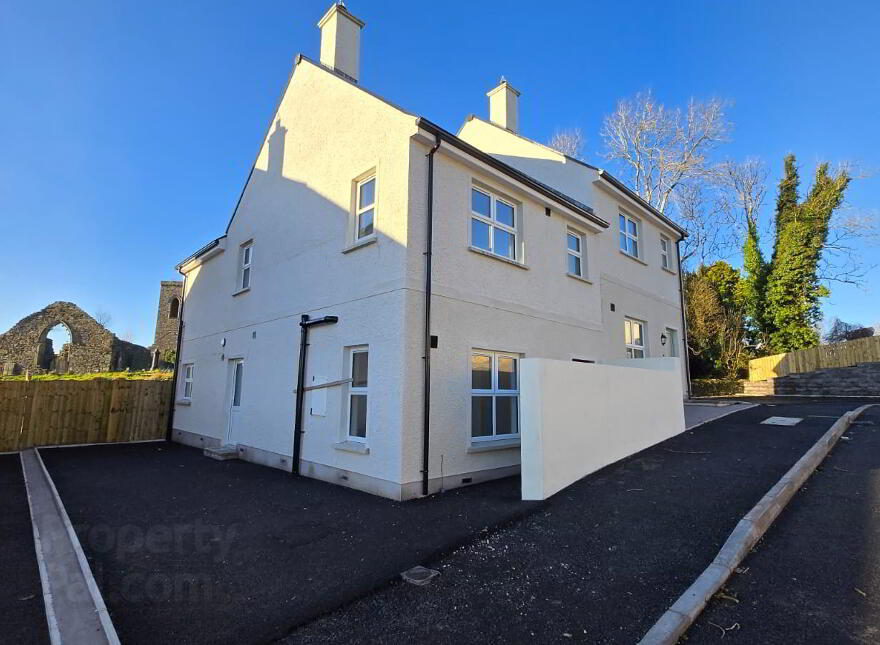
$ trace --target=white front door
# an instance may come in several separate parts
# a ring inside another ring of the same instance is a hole
[[[235,445],[235,432],[237,427],[240,427],[240,420],[242,399],[244,368],[244,363],[243,359],[231,359],[229,362],[229,375],[230,380],[229,395],[229,406],[228,425],[224,445]]]

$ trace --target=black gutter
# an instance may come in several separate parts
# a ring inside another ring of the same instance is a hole
[[[178,383],[179,367],[181,360],[182,339],[184,327],[183,317],[184,311],[184,300],[186,280],[186,275],[178,270],[183,276],[183,282],[180,299],[180,305],[178,311],[178,336],[176,346],[175,362],[172,379],[172,391],[170,399],[168,419],[165,438],[168,442],[172,441],[175,405]]]
[[[181,268],[189,262],[202,256],[217,246],[218,246],[221,239],[226,236],[225,235],[210,242],[194,253],[179,263],[175,268],[182,274]]]
[[[423,429],[422,480],[422,495],[427,497],[429,490],[429,455],[430,421],[431,365],[431,310],[432,288],[432,257],[433,235],[433,179],[434,155],[441,144],[440,136],[436,136],[436,142],[427,155],[428,161],[427,207],[426,214],[427,223],[425,261],[426,266],[425,281],[424,357]]]
[[[609,228],[611,224],[595,214],[592,208],[560,192],[469,144],[443,128],[420,116],[417,120],[417,126],[473,157],[534,190],[557,203],[562,204],[584,218],[604,228]]]
[[[678,272],[682,326],[682,336],[684,352],[682,359],[684,361],[686,374],[687,398],[690,399],[692,395],[691,375],[689,365],[689,355],[688,332],[686,316],[686,303],[684,295],[683,278],[680,248],[680,239],[676,243],[676,250],[678,261]]]
[[[301,333],[299,355],[298,374],[296,392],[296,402],[291,474],[298,475],[300,470],[302,428],[305,387],[306,350],[308,345],[308,329],[313,326],[325,324],[334,324],[339,321],[337,316],[327,316],[317,319],[311,320],[307,314],[303,314],[300,321]]]

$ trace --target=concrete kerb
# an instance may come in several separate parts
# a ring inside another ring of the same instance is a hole
[[[877,404],[867,404],[844,414],[829,429],[740,521],[728,538],[713,561],[692,584],[661,617],[639,642],[640,645],[674,645],[692,624],[711,598],[723,585],[732,573],[766,531],[801,486],[828,454],[840,437],[865,410]]]
[[[107,641],[111,645],[120,645],[119,639],[100,591],[92,573],[86,557],[55,485],[41,457],[38,449],[34,449],[34,453],[49,486],[62,521],[66,530],[83,576],[86,581],[88,590],[94,604],[94,610],[99,619]]]

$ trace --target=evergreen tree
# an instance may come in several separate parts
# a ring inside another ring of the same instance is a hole
[[[785,158],[785,177],[780,183],[776,217],[776,236],[773,256],[766,283],[764,322],[773,351],[784,352],[813,346],[819,343],[818,324],[821,318],[819,300],[831,293],[820,283],[819,266],[822,252],[827,241],[830,219],[835,209],[842,203],[844,192],[850,181],[848,174],[842,170],[835,178],[828,175],[828,164],[821,164],[817,169],[815,182],[804,202],[798,203],[798,175],[793,154]]]
[[[757,222],[751,219],[747,223],[747,234],[743,249],[743,265],[744,275],[739,284],[739,298],[742,303],[747,320],[747,337],[751,345],[765,345],[767,341],[766,333],[765,308],[766,283],[768,267],[760,248]]]

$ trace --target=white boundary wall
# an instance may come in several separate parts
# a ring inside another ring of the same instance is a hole
[[[526,500],[545,499],[590,473],[684,431],[683,395],[678,358],[657,358],[610,361],[603,364],[588,364],[537,358],[521,359],[521,456],[522,498]]]

